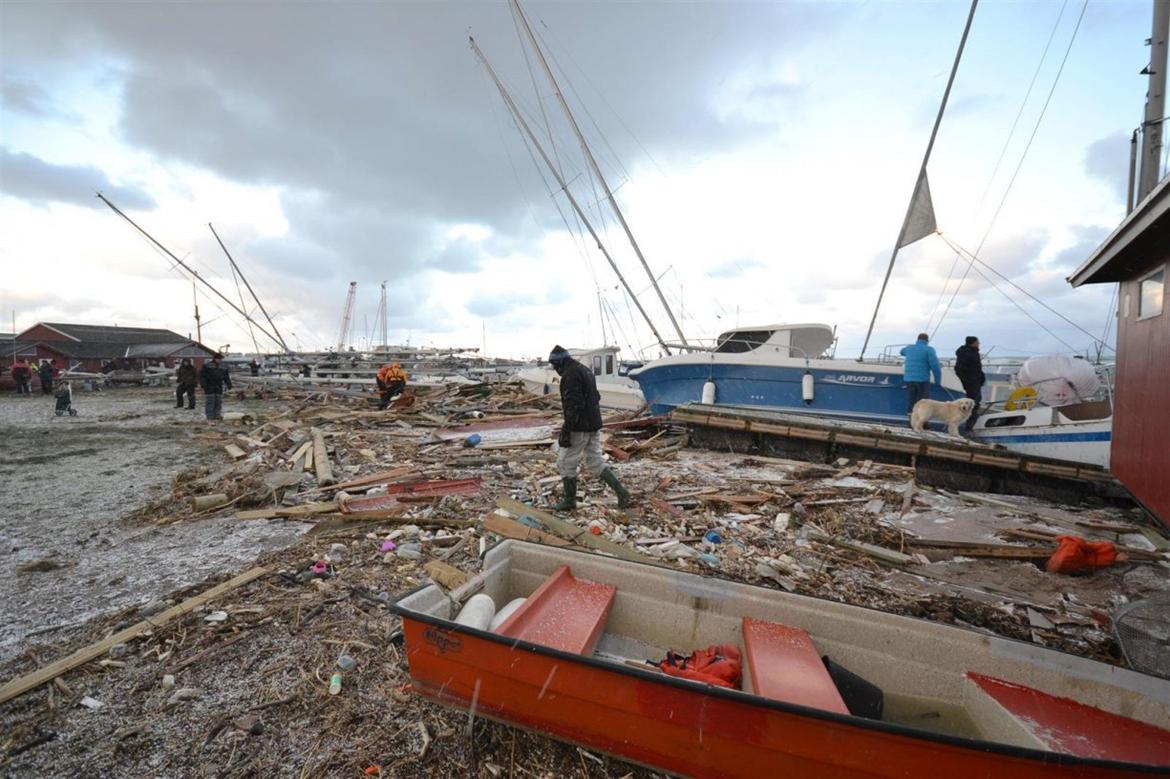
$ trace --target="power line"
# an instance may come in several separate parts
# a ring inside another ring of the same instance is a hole
[[[1080,13],[1057,72],[1031,134],[999,203],[972,257],[980,253],[995,224],[1012,189],[1042,122],[1061,77],[1085,14],[1089,0],[1084,0]],[[933,336],[938,330],[953,304],[972,268],[972,262],[967,267],[931,334]]]

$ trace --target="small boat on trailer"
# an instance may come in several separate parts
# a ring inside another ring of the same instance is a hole
[[[441,703],[470,709],[472,714],[521,726],[660,770],[695,777],[817,776],[1064,777],[1127,777],[1170,772],[1170,681],[1033,645],[950,626],[599,555],[509,540],[488,550],[482,572],[452,594],[428,584],[399,597],[391,607],[403,620],[407,657],[414,690]],[[667,675],[654,665],[667,651],[735,644],[742,654],[742,689],[730,689]],[[455,622],[463,600],[481,594],[513,610],[492,630]],[[881,698],[854,694],[877,686]]]

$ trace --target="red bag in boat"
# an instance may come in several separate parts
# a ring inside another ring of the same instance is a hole
[[[739,689],[741,677],[741,654],[735,645],[713,645],[705,649],[696,650],[690,657],[684,657],[668,651],[667,658],[659,664],[659,668],[668,675],[684,678],[726,688]]]
[[[1117,558],[1117,552],[1114,543],[1106,541],[1091,542],[1077,536],[1060,536],[1058,549],[1047,561],[1046,570],[1051,573],[1073,574],[1090,572],[1111,566]]]

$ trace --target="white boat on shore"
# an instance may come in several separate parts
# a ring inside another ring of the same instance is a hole
[[[1086,361],[1059,355],[1051,355],[1026,361],[1017,375],[1017,388],[1001,407],[998,403],[978,417],[972,430],[972,437],[984,443],[997,444],[1024,453],[1109,467],[1113,408],[1111,385],[1107,368],[1099,371],[1105,374],[1103,382],[1097,368]]]
[[[601,399],[600,404],[603,408],[623,410],[640,410],[646,402],[635,380],[621,374],[622,367],[618,357],[619,348],[614,345],[591,349],[572,348],[568,350],[573,358],[592,370]],[[547,364],[523,368],[516,374],[528,392],[540,396],[559,391],[559,375]]]

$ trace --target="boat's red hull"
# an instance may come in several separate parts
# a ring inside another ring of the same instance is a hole
[[[833,777],[856,776],[905,777],[1111,777],[1149,775],[1144,772],[1018,749],[981,749],[977,743],[910,733],[882,724],[859,725],[854,718],[826,715],[733,694],[721,694],[652,673],[613,667],[590,660],[509,643],[414,618],[403,614],[409,668],[417,691],[444,703],[472,707],[481,715],[517,724],[658,769],[695,777]]]

